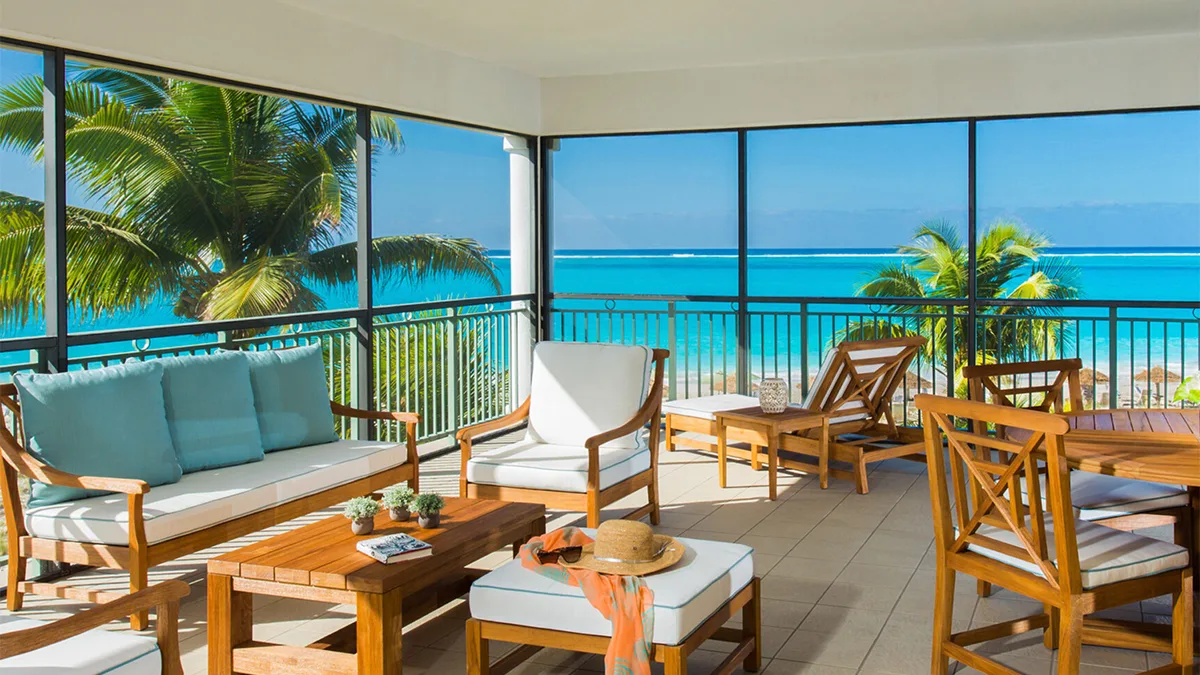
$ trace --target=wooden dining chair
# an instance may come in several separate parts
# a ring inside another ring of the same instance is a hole
[[[932,660],[932,675],[946,675],[951,659],[986,674],[1009,675],[1017,672],[967,647],[1041,628],[1047,648],[1058,648],[1058,675],[1076,675],[1079,671],[1085,615],[1168,594],[1172,597],[1172,664],[1148,671],[1146,675],[1191,674],[1193,652],[1192,573],[1186,548],[1074,518],[1063,436],[1070,427],[1062,417],[1042,412],[922,394],[915,401],[923,416],[935,535],[936,570]],[[1042,602],[1045,612],[957,633],[952,632],[956,577],[960,572]],[[1143,636],[1125,631],[1119,622],[1104,622],[1105,645],[1136,648]],[[1022,443],[959,428],[965,420],[969,430],[985,425],[1025,430],[1030,436]],[[1014,487],[1015,480],[1029,485],[1029,495]],[[998,462],[994,451],[1004,452]]]
[[[1194,530],[1189,493],[1183,486],[1141,481],[1074,470],[1070,476],[1072,503],[1080,519],[1127,531],[1163,525],[1173,525],[1175,543],[1193,551]],[[969,366],[963,369],[972,400],[1046,412],[1080,411],[1084,408],[1080,376],[1082,361],[1078,358]],[[990,588],[981,581],[977,590],[981,596],[990,595]],[[1003,438],[1005,431],[999,426],[995,432]],[[976,433],[985,433],[984,429],[977,428]]]

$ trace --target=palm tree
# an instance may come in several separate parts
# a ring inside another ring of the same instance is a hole
[[[72,308],[88,318],[141,307],[160,298],[174,298],[174,314],[194,320],[215,320],[320,310],[325,304],[317,290],[351,282],[355,276],[356,125],[353,111],[104,67],[78,66],[69,71],[66,93],[66,154],[69,179],[82,190],[83,202],[98,207],[69,206],[67,221],[68,295]],[[7,271],[0,281],[0,324],[20,325],[41,311],[44,288],[42,202],[0,192],[0,266]],[[417,282],[449,274],[483,278],[500,288],[493,265],[478,242],[430,233],[374,238],[372,274],[378,279]],[[39,157],[43,147],[42,78],[26,77],[0,89],[0,147]],[[404,144],[393,118],[372,117],[373,152],[398,152]]]
[[[976,322],[976,362],[989,363],[1060,353],[1072,334],[1064,322],[1053,319],[1062,311],[1051,302],[1079,298],[1076,267],[1064,258],[1043,258],[1041,254],[1052,245],[1047,238],[1014,222],[996,221],[979,238],[976,249],[976,294],[982,299],[1048,300],[1049,306],[1005,306],[992,308]],[[966,299],[971,272],[967,250],[955,228],[947,221],[931,221],[918,228],[911,243],[896,249],[906,259],[882,266],[857,290],[860,295],[883,298]],[[927,357],[945,374],[944,354],[953,330],[954,363],[950,365],[961,387],[962,378],[956,375],[971,357],[967,347],[966,307],[956,307],[953,324],[939,309],[918,305],[893,304],[885,311],[890,317],[851,323],[841,334],[845,340],[917,334],[930,338]]]

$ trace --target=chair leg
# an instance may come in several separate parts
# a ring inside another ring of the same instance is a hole
[[[651,481],[647,488],[650,508],[649,518],[651,525],[656,526],[660,524],[660,507],[658,491],[658,481],[657,472],[655,469],[652,474]]]
[[[676,449],[674,442],[674,433],[672,424],[673,416],[669,414],[664,416],[664,444],[666,452],[672,452]]]
[[[981,581],[977,581],[977,595],[980,597],[989,597],[993,591],[991,582]]]
[[[762,645],[760,579],[756,578],[752,580],[752,598],[742,609],[742,639],[753,638],[754,642],[754,647],[752,651],[743,662],[743,669],[747,672],[756,672],[760,670],[762,657]]]
[[[867,494],[869,490],[867,475],[867,464],[865,460],[864,451],[861,447],[855,449],[856,455],[854,462],[854,467],[856,490],[858,494]]]
[[[148,588],[148,566],[144,557],[132,554],[130,562],[130,595]],[[149,615],[147,610],[142,610],[130,615],[130,629],[137,631],[146,630],[149,625]]]
[[[1052,605],[1044,605],[1047,618],[1047,624],[1044,630],[1043,642],[1045,647],[1052,650],[1060,648],[1059,637],[1061,619],[1060,610],[1056,607]]]
[[[489,675],[490,660],[488,640],[482,638],[481,622],[477,619],[471,618],[466,620],[466,663],[468,675]]]
[[[687,675],[687,659],[681,647],[675,646],[660,646],[664,654],[664,671],[665,675]]]
[[[601,507],[598,493],[594,490],[589,490],[587,497],[587,503],[586,526],[589,528],[598,528],[601,518]]]
[[[944,563],[939,563],[936,571],[935,584],[935,599],[932,640],[932,660],[931,675],[946,675],[949,671],[949,658],[946,654],[944,646],[951,638],[954,600],[956,580],[956,571],[947,568]]]
[[[23,602],[23,594],[19,589],[20,582],[24,581],[28,558],[17,554],[9,560],[8,567],[6,598],[7,609],[14,612],[22,610]]]
[[[1172,594],[1173,607],[1172,618],[1172,632],[1173,658],[1175,663],[1183,667],[1181,673],[1188,673],[1193,663],[1194,642],[1193,605],[1194,600],[1193,589],[1194,580],[1191,569],[1186,569],[1181,571],[1181,582],[1179,591]]]
[[[1083,615],[1078,598],[1072,598],[1067,607],[1061,608],[1059,612],[1059,624],[1058,675],[1078,675],[1080,670],[1081,658]]]

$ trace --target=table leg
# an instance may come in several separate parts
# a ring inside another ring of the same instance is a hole
[[[401,637],[403,625],[401,607],[401,594],[394,590],[383,594],[357,593],[357,663],[359,675],[400,675],[402,671],[402,658]]]
[[[208,640],[208,672],[214,675],[233,675],[233,648],[242,643],[252,639],[252,594],[233,591],[233,579],[225,575],[209,574],[207,586]]]
[[[727,451],[727,427],[723,422],[717,421],[717,445],[719,486],[725,489],[727,481],[726,461]]]
[[[761,470],[761,463],[759,453],[761,447],[755,444],[750,444],[750,461],[752,470],[757,471]]]
[[[767,434],[768,446],[767,444],[768,461],[769,485],[769,499],[773,501],[777,499],[777,480],[778,458],[778,451],[779,439],[777,434],[769,433]]]

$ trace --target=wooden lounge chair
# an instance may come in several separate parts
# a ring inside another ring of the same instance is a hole
[[[854,479],[858,494],[868,493],[867,464],[893,458],[914,458],[924,451],[920,430],[898,427],[891,411],[891,400],[898,387],[903,384],[911,362],[927,341],[925,337],[914,336],[862,341],[844,341],[826,354],[818,374],[801,407],[829,414],[829,459],[851,463],[853,471],[830,469],[829,474],[841,478]],[[809,432],[783,436],[780,443],[781,450],[818,457],[820,450],[820,429]],[[821,487],[827,487],[827,476],[821,475]]]
[[[923,413],[935,534],[936,570],[931,674],[947,675],[951,659],[983,673],[1013,674],[1018,672],[986,656],[986,651],[967,649],[973,645],[1040,629],[1047,649],[1058,649],[1058,675],[1079,674],[1086,615],[1168,594],[1172,597],[1171,638],[1172,663],[1146,673],[1182,675],[1193,672],[1193,581],[1187,548],[1075,518],[1063,437],[1070,427],[1065,419],[1048,413],[920,394],[915,403]],[[953,633],[956,577],[960,573],[1000,586],[1042,603],[1045,611],[996,624]],[[1145,649],[1147,637],[1123,622],[1106,620],[1091,633],[1110,647]],[[956,422],[970,422],[975,430],[993,425],[1024,432],[1022,442],[957,428]],[[1014,486],[1022,481],[1031,487],[1028,496]],[[994,451],[1002,451],[1007,459],[995,461]],[[1042,475],[1047,489],[1042,495]]]
[[[189,594],[188,585],[181,581],[167,581],[126,596],[118,598],[57,621],[46,622],[23,618],[13,614],[0,615],[0,674],[67,673],[82,675],[183,675],[177,629],[180,599]],[[157,636],[153,637],[112,632],[101,629],[102,625],[156,607]]]
[[[1127,531],[1162,525],[1173,525],[1175,543],[1191,550],[1194,531],[1188,490],[1182,486],[1140,481],[1088,472],[1072,471],[1070,477],[1071,499],[1080,519]],[[1079,411],[1084,408],[1080,376],[1082,359],[1068,359],[971,366],[963,369],[972,400],[1045,412]],[[990,585],[980,580],[977,590],[981,596],[990,595]],[[1001,427],[995,431],[1002,439],[1005,435],[1005,430]],[[987,428],[977,428],[975,433],[987,433]]]
[[[546,341],[538,343],[534,349],[531,394],[516,411],[500,419],[460,430],[457,435],[462,449],[460,496],[537,503],[553,508],[585,512],[589,528],[599,526],[601,508],[643,488],[648,489],[648,504],[625,516],[634,519],[649,515],[652,523],[658,524],[657,461],[664,367],[668,350],[624,345]],[[473,453],[472,441],[480,435],[513,426],[528,420],[528,430],[525,439],[487,452]],[[649,424],[648,443],[643,430]]]

